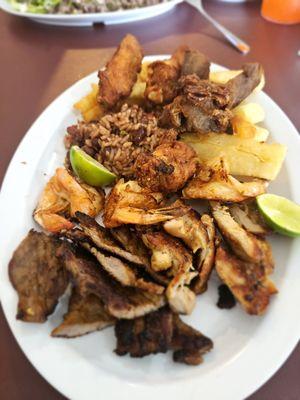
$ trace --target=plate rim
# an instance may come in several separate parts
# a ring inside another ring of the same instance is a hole
[[[10,181],[13,176],[13,171],[19,157],[27,143],[31,141],[35,131],[38,126],[47,115],[49,111],[63,100],[75,87],[83,85],[96,75],[94,72],[74,83],[64,91],[50,103],[33,123],[20,142],[8,166],[2,183],[0,195],[0,210],[3,210],[5,197],[5,193],[10,184]],[[246,382],[246,388],[241,389],[234,393],[228,392],[231,400],[245,398],[251,394],[260,387],[275,373],[288,357],[297,344],[300,337],[300,321],[294,321],[294,329],[292,333],[288,335],[288,341],[284,341],[286,346],[277,355],[276,361],[272,361],[259,378]],[[183,396],[186,392],[183,388],[187,389],[187,384],[192,383],[196,378],[191,378],[181,383],[180,388],[178,386],[171,388],[169,383],[162,383],[155,386],[157,387],[150,387],[148,383],[136,384],[125,384],[122,389],[124,390],[125,386],[130,388],[127,394],[131,396],[133,400],[142,394],[146,400],[154,395],[171,395],[178,396],[182,392]],[[29,361],[43,378],[47,381],[57,390],[64,395],[74,400],[79,399],[68,385],[62,386],[49,376],[49,373],[44,370],[27,352],[22,345],[22,338],[17,337],[10,322],[10,317],[2,302],[3,311],[11,331],[19,346]],[[296,129],[285,113],[266,93],[262,93],[265,98],[276,110],[287,125],[289,125],[289,134],[294,142],[296,147],[300,148],[300,139]],[[103,377],[106,381],[107,389],[121,380],[117,377],[104,375]],[[290,253],[300,255],[300,251],[297,251],[297,243],[300,244],[300,239],[293,239],[293,246],[294,250]],[[144,58],[149,60],[162,59],[169,56],[165,55],[152,55]],[[300,188],[294,187],[293,196],[300,200]],[[218,377],[219,382],[228,383],[228,378],[224,381],[225,372],[223,375]],[[296,173],[289,171],[289,175],[296,177]],[[219,65],[212,64],[218,68],[227,69]],[[223,390],[222,394],[226,395],[223,384]],[[111,399],[117,398],[112,394]],[[227,369],[233,368],[229,364]],[[0,289],[3,283],[0,282]],[[1,299],[1,289],[0,291],[0,301]],[[147,397],[145,394],[145,389],[147,392]]]

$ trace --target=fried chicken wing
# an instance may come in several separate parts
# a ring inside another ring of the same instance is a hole
[[[104,105],[110,108],[117,104],[118,101],[130,95],[132,89],[137,79],[137,76],[141,69],[141,65],[143,56],[143,52],[141,47],[134,35],[128,34],[124,38],[117,49],[112,58],[107,64],[105,70],[100,70],[98,74],[99,78],[99,92],[98,99],[99,103]]]
[[[56,306],[60,297],[65,291],[69,281],[68,276],[60,259],[57,254],[60,245],[60,241],[53,237],[42,233],[31,230],[15,251],[9,264],[9,278],[17,292],[19,297],[17,314],[16,318],[28,322],[45,322],[48,315],[52,313]]]
[[[46,230],[53,233],[58,232],[64,229],[70,229],[75,225],[67,218],[75,216],[77,210],[93,217],[97,215],[104,206],[104,193],[102,189],[97,189],[83,183],[79,183],[74,177],[70,175],[65,168],[57,168],[55,175],[49,181],[43,191],[40,199],[33,215],[35,220]]]
[[[211,166],[201,165],[196,175],[186,186],[183,190],[183,196],[187,199],[198,199],[217,200],[225,202],[240,202],[250,198],[252,198],[264,193],[267,186],[267,182],[262,180],[257,180],[250,182],[241,182],[232,176],[228,174],[228,169],[224,160],[220,159],[218,162]]]
[[[216,258],[215,267],[218,274],[222,281],[227,285],[234,296],[240,303],[247,313],[254,315],[260,315],[264,313],[269,303],[271,294],[272,295],[278,292],[275,286],[267,277],[264,270],[260,264],[252,264],[244,261],[231,254],[222,247],[218,247],[216,253]]]
[[[150,101],[155,104],[164,104],[172,101],[176,97],[177,91],[177,83],[181,73],[181,67],[184,61],[185,53],[188,49],[186,46],[180,46],[175,52],[170,59],[163,61],[155,61],[148,66],[148,73],[146,85],[145,96]]]
[[[141,186],[146,187],[154,191],[167,192],[176,192],[184,186],[186,182],[196,172],[196,152],[189,146],[180,141],[175,141],[171,143],[166,143],[158,146],[152,154],[146,153],[141,153],[137,158],[135,165],[135,174],[138,181]]]

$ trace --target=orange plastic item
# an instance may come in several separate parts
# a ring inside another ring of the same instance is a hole
[[[279,23],[284,24],[291,24],[300,23],[300,0],[263,0],[262,5],[261,13],[263,17],[270,21]]]

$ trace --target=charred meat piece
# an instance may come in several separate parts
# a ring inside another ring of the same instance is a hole
[[[101,265],[107,273],[124,286],[134,287],[139,288],[145,291],[150,293],[161,294],[164,292],[164,287],[138,276],[134,268],[130,266],[123,261],[118,258],[110,256],[107,256],[97,249],[86,242],[82,242],[82,246],[95,256]]]
[[[184,61],[185,53],[188,48],[185,46],[180,46],[175,52],[170,59],[163,61],[155,61],[148,66],[148,73],[145,93],[145,97],[150,101],[155,104],[165,104],[171,102],[175,98],[177,94],[178,84],[178,80],[180,76],[181,72],[181,67]]]
[[[83,231],[86,237],[90,239],[98,248],[106,251],[113,254],[121,257],[130,262],[140,265],[144,265],[144,260],[139,257],[135,254],[133,254],[121,248],[115,241],[111,235],[108,229],[106,229],[97,223],[94,219],[83,213],[77,212],[76,217],[80,224],[79,226]]]
[[[240,203],[236,204],[232,204],[228,206],[230,213],[236,221],[245,229],[249,232],[257,235],[262,236],[269,234],[271,231],[267,226],[258,210],[255,199],[248,201],[244,201]]]
[[[122,41],[111,59],[107,64],[105,70],[100,70],[98,74],[99,78],[99,92],[98,99],[99,103],[104,105],[110,108],[117,104],[118,101],[126,97],[130,94],[133,87],[137,79],[137,76],[141,69],[141,65],[143,56],[143,52],[141,47],[136,38],[128,33]]]
[[[135,175],[140,185],[149,189],[155,192],[176,192],[184,186],[186,182],[196,171],[196,153],[191,147],[182,142],[174,141],[175,142],[162,144],[156,148],[152,154],[148,153],[141,153],[137,158],[135,165]]]
[[[184,198],[189,199],[196,199],[217,200],[225,202],[240,202],[250,198],[252,198],[264,193],[267,186],[267,181],[257,180],[250,182],[241,182],[239,181],[228,173],[228,168],[224,160],[220,159],[212,165],[201,165],[198,169],[196,176],[191,180],[188,183],[182,191]]]
[[[253,90],[257,87],[260,82],[263,75],[263,70],[262,66],[258,63],[247,63],[242,66],[243,71],[242,73],[233,78],[226,84],[226,88],[230,91],[230,98],[231,98],[229,106],[231,108],[233,108],[240,104],[243,100],[251,94]]]
[[[266,276],[263,266],[260,264],[251,264],[239,259],[220,246],[217,249],[215,267],[218,274],[222,281],[227,285],[234,296],[239,301],[246,312],[252,315],[260,315],[264,313],[269,303],[271,294],[272,295],[278,292],[275,286]]]
[[[192,283],[193,291],[197,294],[203,293],[207,288],[207,283],[211,274],[212,270],[214,266],[215,256],[215,228],[213,220],[209,215],[205,214],[201,216],[201,222],[205,227],[207,234],[207,240],[204,246],[200,249],[196,255],[198,275]]]
[[[13,286],[17,292],[19,297],[17,314],[16,318],[28,322],[44,322],[47,318],[54,310],[60,297],[65,291],[69,280],[62,261],[58,256],[57,252],[61,242],[56,238],[31,230],[15,251],[9,264],[9,276]]]
[[[135,288],[123,287],[117,282],[111,279],[99,266],[96,260],[81,254],[75,254],[67,244],[63,244],[59,250],[60,256],[64,259],[66,268],[70,273],[77,288],[79,293],[83,298],[92,293],[100,298],[104,305],[107,312],[114,317],[119,318],[131,319],[141,316],[158,309],[165,304],[164,296],[147,293]]]
[[[206,56],[200,52],[196,50],[187,50],[185,53],[184,61],[182,66],[181,73],[183,75],[190,75],[195,74],[201,79],[209,80],[210,63]]]
[[[142,357],[150,354],[163,353],[167,352],[171,345],[173,333],[173,316],[169,309],[165,307],[159,310],[142,317],[132,320],[118,320],[115,327],[115,333],[117,340],[117,347],[115,351],[120,356],[129,353],[131,357]]]
[[[62,323],[52,331],[51,336],[56,337],[72,338],[84,335],[92,332],[101,330],[115,323],[115,318],[107,313],[100,299],[96,296],[92,294],[85,297],[80,296],[75,289],[73,289],[69,302],[68,312],[64,315],[64,319]]]
[[[155,354],[159,352],[164,353],[170,350],[175,350],[174,355],[174,361],[183,362],[192,365],[197,365],[202,362],[202,355],[212,349],[213,345],[212,341],[193,328],[182,322],[178,316],[165,307],[144,317],[129,321],[123,320],[116,321],[115,332],[117,339],[117,347],[115,351],[119,355],[124,355],[129,353],[131,357],[142,357],[151,354]]]
[[[200,218],[199,214],[195,210],[191,210],[181,217],[175,218],[164,223],[163,226],[166,232],[175,237],[182,239],[184,242],[194,253],[201,248],[204,249],[206,246],[208,240],[208,236],[205,227]]]
[[[230,309],[234,307],[236,303],[236,301],[233,295],[227,285],[223,284],[219,286],[218,289],[219,298],[217,303],[217,307],[221,309]]]

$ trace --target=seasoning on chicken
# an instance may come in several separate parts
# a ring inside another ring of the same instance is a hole
[[[272,295],[278,292],[274,284],[268,278],[265,273],[264,268],[259,264],[248,263],[238,258],[226,250],[222,247],[218,247],[216,253],[216,258],[215,267],[218,274],[222,281],[227,285],[234,296],[239,301],[246,312],[252,315],[260,315],[264,313],[269,303],[271,294]]]
[[[252,198],[264,193],[267,186],[267,181],[258,180],[247,182],[241,182],[232,176],[228,174],[228,169],[224,160],[220,159],[218,162],[211,166],[203,165],[200,166],[195,178],[188,182],[182,192],[185,199],[197,199],[216,200],[224,202],[240,202],[250,198]]]
[[[194,174],[196,170],[196,153],[191,147],[182,142],[174,141],[175,142],[162,144],[156,148],[152,154],[148,153],[141,153],[137,158],[135,165],[135,174],[138,181],[141,186],[151,189],[152,191],[165,192],[176,192],[182,188],[185,184]]]
[[[114,325],[116,319],[107,313],[100,299],[96,296],[92,294],[85,297],[80,296],[74,288],[69,300],[68,312],[63,316],[63,322],[51,332],[51,337],[75,338],[93,332],[101,330],[109,326]]]
[[[135,181],[124,182],[121,178],[111,191],[106,201],[103,220],[104,224],[107,228],[113,228],[125,224],[151,225],[166,221],[178,216],[184,215],[190,208],[179,203],[175,202],[169,206],[160,208],[159,206],[163,205],[163,195],[158,192],[153,192],[147,188],[143,188]]]
[[[71,275],[76,288],[81,296],[85,297],[92,294],[100,298],[104,305],[107,312],[111,315],[117,318],[121,318],[130,319],[135,318],[156,310],[165,305],[165,300],[164,296],[155,294],[148,293],[136,288],[124,287],[114,280],[110,278],[108,274],[100,268],[96,259],[90,257],[86,254],[79,253],[75,254],[68,244],[64,244],[59,248],[59,253],[65,263],[65,266]]]
[[[185,54],[188,49],[186,46],[180,46],[175,52],[170,59],[162,61],[155,61],[148,65],[147,73],[147,80],[145,93],[145,97],[153,103],[156,104],[165,104],[171,102],[176,97],[177,93],[178,80],[181,73],[181,67],[184,61]]]
[[[19,297],[17,314],[16,318],[28,322],[45,322],[47,318],[54,310],[58,302],[59,298],[65,291],[69,281],[68,277],[63,264],[57,254],[58,249],[60,245],[60,240],[42,233],[31,230],[25,238],[14,252],[9,264],[9,278]]]
[[[209,78],[210,67],[210,63],[206,56],[200,52],[196,50],[187,50],[185,53],[184,61],[182,66],[181,73],[183,75],[190,75],[194,74],[198,76],[200,79],[204,79],[208,80]]]
[[[194,269],[192,261],[192,254],[182,245],[180,241],[162,232],[149,232],[142,235],[142,239],[145,245],[152,251],[151,266],[155,271],[166,271],[167,274],[171,279],[166,291],[166,295],[171,309],[175,312],[185,314],[190,314],[195,306],[195,295],[187,286],[197,274]]]
[[[141,69],[141,65],[143,56],[143,52],[141,47],[137,40],[133,35],[127,34],[122,41],[111,59],[107,64],[105,70],[100,70],[98,74],[99,78],[99,92],[98,99],[99,103],[111,108],[120,100],[126,97],[130,94],[133,87],[137,79],[137,76]]]
[[[67,218],[75,216],[77,210],[93,217],[97,215],[104,206],[104,193],[102,189],[97,189],[86,184],[78,182],[74,177],[69,174],[65,168],[57,168],[54,176],[49,180],[44,189],[33,215],[35,220],[45,229],[50,232],[56,233],[64,229],[70,229],[75,225]]]

